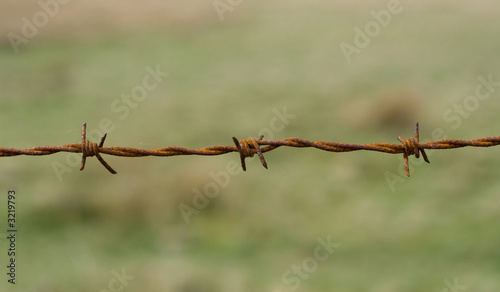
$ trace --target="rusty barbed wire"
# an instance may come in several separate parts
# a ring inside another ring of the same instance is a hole
[[[207,156],[220,155],[232,152],[239,152],[243,170],[246,171],[245,159],[257,154],[263,166],[267,169],[267,163],[263,154],[282,146],[301,148],[311,147],[330,152],[346,152],[362,150],[374,151],[395,154],[403,154],[405,174],[410,177],[408,157],[412,155],[419,159],[421,153],[425,162],[430,163],[424,149],[451,149],[469,146],[478,147],[488,147],[500,145],[500,136],[487,137],[470,140],[444,139],[430,142],[420,143],[419,138],[419,123],[415,127],[415,135],[406,140],[401,137],[397,137],[401,144],[381,143],[355,144],[320,141],[310,141],[299,138],[289,138],[281,140],[263,140],[263,135],[258,138],[239,140],[233,136],[234,146],[220,145],[197,149],[192,149],[175,146],[171,146],[153,150],[142,149],[127,147],[103,147],[107,134],[102,135],[99,144],[86,140],[86,122],[82,126],[81,143],[76,143],[59,146],[39,146],[25,149],[9,148],[0,148],[0,157],[23,155],[50,155],[59,152],[65,152],[82,153],[82,158],[80,170],[84,169],[86,162],[86,158],[95,156],[106,169],[113,174],[118,173],[102,158],[101,154],[106,154],[116,156],[134,157],[155,156],[163,157],[183,155],[202,155]]]

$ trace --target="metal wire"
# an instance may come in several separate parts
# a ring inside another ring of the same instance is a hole
[[[82,126],[81,143],[76,143],[59,146],[39,146],[25,149],[9,148],[0,148],[0,156],[35,155],[48,155],[60,152],[82,153],[82,158],[80,170],[84,169],[87,157],[95,156],[110,173],[117,174],[104,160],[100,154],[131,157],[155,156],[202,155],[208,156],[215,155],[220,155],[232,152],[239,152],[242,168],[246,171],[245,158],[252,157],[257,154],[263,166],[267,169],[267,162],[262,154],[283,146],[294,147],[298,148],[313,147],[321,150],[333,152],[347,152],[361,150],[375,151],[394,154],[403,154],[405,174],[410,177],[408,157],[414,154],[417,159],[422,154],[424,161],[430,163],[424,149],[449,149],[469,146],[478,147],[488,147],[500,145],[500,136],[495,136],[469,140],[446,139],[423,143],[419,143],[419,124],[415,125],[415,136],[408,139],[398,138],[401,144],[381,143],[357,144],[317,141],[310,141],[299,138],[289,138],[281,140],[263,140],[263,135],[256,139],[239,140],[233,136],[234,146],[220,145],[197,149],[193,149],[171,146],[153,150],[140,149],[127,147],[103,147],[107,134],[102,135],[99,144],[91,142],[86,139],[86,123]]]

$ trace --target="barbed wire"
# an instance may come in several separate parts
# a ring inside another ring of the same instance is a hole
[[[239,140],[233,136],[234,146],[220,145],[197,149],[192,149],[175,146],[171,146],[153,150],[142,149],[127,147],[103,147],[107,134],[102,135],[99,144],[86,140],[86,122],[82,126],[81,143],[76,143],[59,146],[39,146],[25,149],[9,148],[0,148],[0,157],[23,155],[48,155],[63,152],[82,153],[82,158],[80,170],[84,169],[86,162],[86,158],[95,156],[106,169],[113,174],[118,173],[102,158],[101,154],[106,154],[116,156],[134,157],[155,156],[163,157],[183,155],[203,155],[207,156],[220,155],[232,152],[239,152],[243,170],[246,171],[245,159],[257,154],[263,166],[267,169],[267,162],[262,154],[283,146],[302,148],[311,147],[330,152],[346,152],[362,150],[375,151],[393,154],[403,154],[405,174],[410,177],[408,156],[414,155],[418,159],[422,154],[424,161],[430,163],[424,149],[451,149],[469,146],[478,147],[488,147],[500,145],[500,136],[495,136],[469,140],[446,139],[423,143],[419,142],[419,123],[415,127],[415,136],[405,140],[401,137],[397,137],[401,144],[381,143],[358,144],[318,141],[310,141],[299,138],[289,138],[281,140],[263,140],[263,135],[258,138]]]

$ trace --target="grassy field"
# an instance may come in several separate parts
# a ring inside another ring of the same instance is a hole
[[[0,3],[0,147],[26,148],[41,145],[60,145],[79,142],[82,123],[87,122],[90,140],[97,141],[103,129],[109,134],[104,146],[125,146],[154,149],[172,145],[193,148],[232,143],[231,136],[244,139],[264,133],[268,139],[293,137],[353,143],[398,142],[397,137],[411,138],[416,121],[420,123],[420,139],[446,138],[468,139],[499,135],[500,86],[498,22],[499,5],[492,2],[444,1],[401,1],[387,23],[370,33],[368,44],[346,58],[340,44],[355,46],[358,31],[373,24],[396,1],[366,1],[362,4],[345,1],[220,1],[161,2],[151,1],[132,3],[89,1],[59,5],[57,12],[31,37],[23,36],[23,16],[30,22],[42,9],[36,1],[31,4]],[[500,231],[500,148],[470,148],[429,152],[430,165],[411,157],[411,178],[404,177],[402,156],[371,152],[330,153],[312,149],[281,148],[265,155],[270,169],[264,169],[257,158],[247,159],[247,172],[232,167],[240,161],[237,153],[214,157],[130,158],[103,156],[119,174],[109,174],[95,158],[89,158],[84,172],[78,170],[81,156],[63,153],[40,157],[0,157],[0,291],[334,291],[500,291]],[[8,284],[7,194],[10,189],[16,190],[16,285]],[[481,78],[494,80],[486,98],[475,97]],[[28,40],[13,47],[11,32]],[[141,98],[131,99],[140,87],[149,87]],[[183,213],[179,207],[188,206],[193,213]],[[210,195],[205,202],[199,199],[201,193]]]

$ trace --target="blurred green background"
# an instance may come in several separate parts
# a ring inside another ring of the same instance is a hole
[[[396,138],[413,136],[414,123],[419,122],[421,140],[431,141],[433,131],[443,131],[439,138],[470,139],[500,134],[497,126],[500,94],[496,85],[487,99],[472,98],[481,76],[500,82],[498,20],[500,4],[492,1],[401,1],[397,13],[348,61],[339,46],[343,43],[353,45],[357,32],[375,20],[374,15],[395,1],[188,1],[150,1],[83,1],[66,3],[44,1],[53,13],[44,24],[43,9],[38,2],[5,1],[0,4],[0,147],[25,147],[78,143],[83,122],[96,134],[104,121],[110,122],[105,146],[125,146],[154,149],[172,145],[193,148],[232,143],[231,136],[244,139],[264,133],[268,139],[293,137],[353,143],[398,142]],[[402,156],[371,152],[330,153],[312,149],[281,148],[265,155],[270,169],[264,169],[257,158],[247,159],[247,170],[219,181],[227,167],[239,162],[238,153],[214,157],[131,158],[103,156],[119,174],[111,175],[92,157],[83,172],[78,171],[80,156],[63,153],[40,157],[17,156],[0,158],[0,267],[7,266],[7,190],[17,190],[17,285],[7,284],[6,268],[0,268],[0,291],[114,291],[184,291],[500,291],[500,231],[500,148],[429,151],[430,166],[411,156],[411,178],[403,176]],[[147,67],[168,73],[142,100],[126,104],[121,95],[130,95],[149,73]],[[193,206],[197,191],[211,194],[208,204],[186,219],[178,206]],[[319,245],[318,238],[340,244],[325,261],[310,261]],[[13,33],[21,37],[27,21],[40,23],[36,33],[12,46]],[[290,116],[286,124],[276,117],[285,110]],[[124,271],[128,280],[116,279]],[[98,134],[88,138],[97,142]]]

